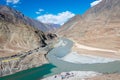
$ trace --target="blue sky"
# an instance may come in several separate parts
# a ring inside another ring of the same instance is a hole
[[[87,11],[85,10],[87,10],[91,7],[91,3],[95,2],[97,0],[0,0],[0,4],[7,5],[12,7],[18,10],[27,16],[32,18],[40,20],[40,19],[44,19],[43,23],[47,18],[45,17],[50,17],[48,18],[52,17],[60,19],[58,18],[62,19],[59,17],[59,18],[56,16],[60,16],[65,17],[65,16],[66,15],[67,17],[67,18],[65,21],[64,19],[64,23],[68,18],[69,18],[77,14],[81,14],[81,15]],[[63,24],[63,22],[59,23],[61,22],[58,21],[59,24]],[[56,20],[58,19],[54,19],[54,21]],[[64,15],[61,14],[66,14],[65,15]],[[48,22],[50,21],[49,19]],[[48,15],[50,16],[47,16]]]

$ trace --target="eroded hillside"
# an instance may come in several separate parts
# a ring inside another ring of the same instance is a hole
[[[73,23],[71,22],[74,22],[74,25],[72,24],[72,28],[64,31],[59,34],[63,34],[62,35],[69,38],[75,41],[76,43],[88,46],[93,47],[104,49],[116,50],[115,51],[117,52],[115,53],[111,53],[114,54],[118,54],[116,55],[117,57],[120,53],[120,41],[119,43],[120,39],[120,12],[119,14],[120,8],[120,0],[102,0],[102,2],[101,2],[97,5],[91,8],[83,15],[82,14],[82,18],[77,19],[77,22],[73,17],[73,21],[72,20],[69,24]],[[79,53],[81,53],[81,51],[78,47],[77,49],[73,48],[76,50],[79,50]],[[70,26],[65,24],[62,28],[65,27]],[[87,53],[92,53],[94,52],[87,51]],[[103,54],[107,54],[109,53],[103,52]],[[85,49],[84,51],[86,52]],[[96,51],[95,53],[97,53]]]
[[[16,72],[28,69],[29,68],[36,67],[44,64],[47,63],[45,56],[49,50],[50,49],[47,45],[51,40],[52,39],[57,36],[55,34],[47,33],[42,32],[47,29],[43,27],[46,26],[42,23],[27,17],[22,14],[22,13],[7,6],[0,5],[0,77],[3,76],[15,73]]]

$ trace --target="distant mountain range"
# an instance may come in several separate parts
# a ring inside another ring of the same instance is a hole
[[[39,21],[33,19],[25,16],[25,15],[18,11],[13,9],[14,8],[11,8],[7,6],[0,5],[0,12],[1,16],[4,16],[5,14],[6,18],[5,17],[6,21],[8,21],[14,23],[21,23],[21,22],[27,25],[29,25],[37,28],[44,32],[51,30],[52,30],[52,27],[54,29],[59,27],[61,25],[55,24],[50,24],[48,25],[47,23],[47,25]]]

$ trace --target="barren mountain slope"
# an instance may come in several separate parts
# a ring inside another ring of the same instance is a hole
[[[83,18],[79,15],[76,15],[69,20],[61,27],[60,26],[60,30],[59,28],[57,32],[62,35],[64,35],[64,31],[66,34],[69,30],[73,29],[74,25],[78,23],[78,21],[79,21]]]
[[[68,37],[75,40],[76,42],[86,45],[94,47],[110,49],[117,50],[119,53],[120,47],[120,17],[120,0],[103,0],[102,2],[88,10],[82,17],[82,20],[78,20],[76,24],[71,28],[73,29],[71,29],[67,31],[67,30],[62,33],[63,34]]]
[[[6,6],[4,6],[0,5],[0,57],[8,56],[24,51],[22,52],[28,51],[32,49],[34,49],[40,46],[41,44],[42,46],[42,41],[43,43],[45,39],[44,38],[44,33],[41,31],[39,31],[39,35],[36,33],[37,31],[38,30],[33,27],[35,25],[32,23],[32,19],[29,18],[24,16],[23,14],[13,9]]]
[[[85,39],[87,40],[83,40],[83,43],[87,43],[86,45],[88,44],[95,47],[99,47],[103,48],[114,49],[119,51],[120,47],[120,41],[119,43],[120,39],[120,12],[119,14],[120,8],[120,0],[103,0],[101,3],[92,8],[84,15],[84,19],[89,26],[88,27],[85,33],[84,38]]]

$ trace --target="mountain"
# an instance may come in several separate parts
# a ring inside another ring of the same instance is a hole
[[[46,45],[45,40],[46,40],[45,35],[42,31],[37,29],[39,24],[39,26],[43,28],[39,28],[43,30],[44,30],[44,24],[40,22],[34,20],[23,15],[22,13],[7,6],[0,5],[0,57],[8,56],[14,54],[19,53],[17,52],[28,51],[32,49],[37,48],[37,47]]]
[[[56,36],[55,34],[50,33],[46,32],[49,31],[49,26],[52,27],[51,25],[45,26],[47,25],[40,22],[25,16],[25,15],[18,11],[14,9],[7,6],[1,5],[0,6],[0,77],[7,75],[8,75],[24,70],[42,65],[46,63],[47,63],[47,58],[46,60],[45,56],[47,53],[51,48],[52,47],[49,47],[51,43]]]
[[[120,0],[102,0],[99,4],[89,9],[86,13],[81,16],[83,17],[76,20],[74,20],[74,16],[70,21],[67,21],[70,23],[65,23],[68,25],[63,25],[62,28],[65,27],[70,27],[69,25],[73,24],[72,23],[72,22],[76,22],[72,27],[71,29],[63,29],[61,32],[63,33],[58,33],[63,35],[64,35],[64,36],[74,40],[75,41],[80,44],[83,44],[88,46],[101,48],[115,50],[116,50],[118,54],[119,53],[120,47],[120,16]],[[62,32],[63,30],[64,32]]]
[[[43,23],[39,21],[32,19],[31,20],[32,26],[34,26],[34,27],[39,29],[40,30],[44,32],[49,32],[57,30],[60,26],[59,24],[46,23]]]
[[[61,32],[67,31],[73,28],[74,25],[78,23],[78,21],[82,19],[82,16],[78,15],[75,15],[75,16],[71,18],[64,24],[63,25],[60,29],[59,28],[57,32],[59,33],[63,33]]]
[[[46,31],[47,32],[52,32],[52,33],[59,29],[61,25],[57,24],[49,23],[44,23],[45,27],[47,28]]]

